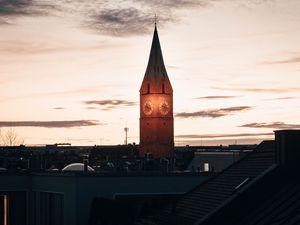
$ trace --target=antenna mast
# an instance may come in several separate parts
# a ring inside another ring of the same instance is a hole
[[[127,127],[124,128],[125,134],[125,145],[129,144],[128,143],[127,141],[128,137],[127,135],[129,131],[129,128]]]

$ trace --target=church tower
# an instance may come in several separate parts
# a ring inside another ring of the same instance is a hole
[[[146,153],[152,153],[155,158],[172,157],[174,146],[174,129],[173,106],[173,92],[164,63],[157,30],[155,23],[153,38],[148,64],[140,90],[140,142],[139,151],[140,157],[144,157]]]

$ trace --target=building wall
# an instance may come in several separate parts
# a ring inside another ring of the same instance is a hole
[[[221,171],[233,163],[237,161],[241,158],[241,156],[239,152],[196,152],[195,151],[193,160],[192,160],[187,169],[191,171],[205,171],[205,164],[209,164],[209,171],[219,172]]]
[[[90,212],[90,208],[92,201],[95,197],[114,198],[115,195],[138,194],[163,194],[184,193],[188,191],[200,183],[207,179],[207,177],[195,176],[142,176],[140,177],[101,177],[97,178],[91,177],[81,177],[76,179],[77,185],[77,214],[82,215],[78,218],[77,225],[85,225],[88,218]]]
[[[74,173],[35,173],[22,176],[12,175],[0,176],[1,181],[0,186],[0,192],[11,192],[17,189],[28,191],[28,207],[33,207],[34,195],[45,195],[45,193],[54,193],[63,195],[63,224],[66,225],[72,224],[77,225],[87,225],[89,220],[91,204],[94,198],[114,198],[115,195],[127,195],[167,194],[176,194],[185,193],[207,179],[209,176],[194,175],[150,175],[128,176],[102,176],[94,174]],[[28,210],[28,224],[32,225],[35,211]]]
[[[63,207],[64,213],[63,220],[65,225],[72,224],[76,224],[77,219],[78,215],[76,212],[77,199],[76,196],[76,178],[74,175],[60,174],[35,174],[32,176],[32,180],[31,187],[33,192],[48,193],[55,193],[63,195]]]

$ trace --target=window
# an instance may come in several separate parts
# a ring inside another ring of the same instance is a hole
[[[162,93],[165,93],[165,87],[163,83],[162,86]]]
[[[2,195],[4,196],[0,196],[0,204],[1,202],[0,209],[1,209],[0,216],[0,220],[1,218],[0,224],[7,225],[8,225],[8,216],[9,218],[8,211],[9,211],[8,208],[8,196],[6,195]]]
[[[25,222],[27,218],[26,205],[27,207],[27,195],[26,191],[9,191],[9,192],[2,195],[0,195],[0,224],[3,225],[7,225],[24,224],[24,220]]]
[[[209,163],[204,163],[204,172],[209,172]]]
[[[150,92],[150,84],[148,82],[147,87],[147,94],[151,93]]]

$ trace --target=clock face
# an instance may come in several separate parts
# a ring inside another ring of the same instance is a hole
[[[147,115],[151,115],[153,111],[153,105],[150,101],[146,101],[143,105],[143,112]]]
[[[159,110],[162,115],[164,115],[168,114],[170,108],[168,102],[166,101],[162,101],[159,105]]]

